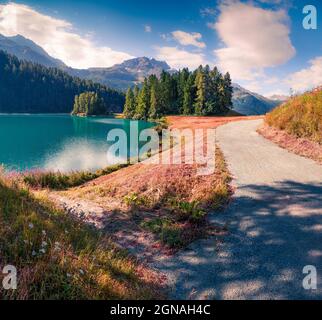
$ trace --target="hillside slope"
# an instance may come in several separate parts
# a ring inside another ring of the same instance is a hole
[[[52,57],[42,48],[32,41],[20,35],[15,36],[11,37],[6,37],[0,34],[0,50],[6,51],[8,53],[14,55],[21,60],[25,60],[43,65],[47,67],[65,68],[67,66],[60,60],[56,59]]]
[[[275,109],[267,115],[265,120],[267,124],[281,130],[283,130],[292,135],[301,138],[306,138],[312,141],[322,144],[322,87],[320,87],[311,92],[293,98]]]

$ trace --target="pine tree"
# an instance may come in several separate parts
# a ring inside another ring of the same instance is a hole
[[[147,82],[147,84],[150,89],[158,83],[158,79],[156,75],[153,74],[149,76]]]
[[[74,105],[73,109],[72,114],[76,114],[79,113],[80,106],[79,105],[79,97],[77,94],[74,99]]]
[[[139,93],[138,97],[138,101],[136,109],[134,118],[137,119],[146,120],[148,117],[150,103],[147,80],[145,79],[143,86]]]
[[[170,76],[168,80],[168,84],[167,84],[169,88],[168,92],[169,94],[169,99],[168,110],[167,110],[169,114],[177,114],[181,111],[179,111],[178,98],[178,89],[177,82],[178,80],[176,75],[172,76]]]
[[[131,88],[130,88],[127,90],[125,103],[124,108],[124,112],[123,110],[124,116],[125,118],[129,118],[130,119],[134,117],[135,113],[136,105],[135,96]]]
[[[134,108],[135,106],[134,110],[136,110],[138,103],[138,98],[140,90],[138,86],[136,84],[133,91],[134,97]],[[135,115],[135,112],[134,113]]]
[[[210,115],[214,115],[219,113],[220,111],[220,105],[219,88],[222,76],[220,72],[218,71],[217,67],[214,67],[209,73],[209,83],[207,105],[207,114]]]
[[[160,76],[160,87],[159,85],[160,95],[161,112],[162,114],[166,114],[170,113],[170,102],[171,104],[170,98],[170,74],[164,71],[163,70]]]
[[[232,108],[233,104],[232,103],[232,99],[233,91],[231,78],[229,72],[227,72],[224,77],[224,103],[226,108]]]
[[[180,71],[179,71],[177,79],[177,101],[178,111],[179,113],[183,113],[184,111],[184,100],[185,94],[187,99],[187,93],[185,93],[187,89],[187,83],[189,79],[190,75],[188,68],[185,68]]]
[[[190,75],[185,85],[183,95],[183,103],[182,114],[187,115],[195,114],[194,113],[193,103],[194,101],[194,79],[193,75]]]
[[[160,103],[157,86],[155,85],[151,87],[150,102],[149,118],[154,119],[156,119],[160,117]]]
[[[199,67],[196,76],[195,84],[196,88],[196,96],[194,106],[196,115],[203,115],[205,114],[206,100],[206,76],[202,67]]]

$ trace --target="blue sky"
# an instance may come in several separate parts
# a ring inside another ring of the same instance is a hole
[[[63,60],[67,64],[78,68],[97,67],[107,67],[132,57],[145,56],[165,60],[174,68],[181,68],[187,66],[192,69],[201,64],[208,63],[212,66],[217,65],[223,71],[230,71],[234,81],[249,89],[266,95],[288,93],[291,87],[296,91],[302,91],[322,83],[322,2],[318,0],[286,0],[253,0],[249,1],[235,0],[192,0],[178,1],[160,0],[149,1],[113,0],[89,1],[63,0],[17,1],[12,2],[0,1],[0,33],[9,36],[19,33],[41,45],[50,54]],[[304,6],[309,4],[314,5],[318,13],[318,30],[305,30],[301,24],[305,15],[302,12]]]

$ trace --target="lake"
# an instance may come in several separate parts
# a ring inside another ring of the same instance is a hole
[[[129,135],[130,125],[130,120],[119,119],[104,117],[89,117],[85,118],[66,115],[14,115],[0,114],[0,164],[4,165],[6,170],[13,170],[20,171],[34,169],[38,169],[51,170],[65,172],[76,170],[93,170],[102,168],[108,165],[107,154],[108,147],[107,136],[108,131],[115,128],[124,129]],[[142,121],[138,121],[139,132],[144,129],[152,126],[154,124]]]

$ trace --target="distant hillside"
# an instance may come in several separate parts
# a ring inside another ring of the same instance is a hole
[[[107,68],[100,68],[78,69],[67,68],[66,71],[72,75],[87,79],[107,85],[116,89],[124,90],[137,84],[142,82],[144,78],[152,74],[159,76],[161,74],[162,70],[169,71],[171,70],[170,66],[165,62],[152,59],[145,57],[141,57],[127,60],[120,64],[117,64],[111,67]]]
[[[277,101],[271,100],[265,97],[241,87],[237,84],[233,84],[233,110],[241,114],[246,115],[260,115],[265,114],[271,110],[282,101]]]
[[[52,67],[63,68],[67,66],[61,61],[52,57],[42,48],[36,44],[32,41],[23,37],[23,36],[19,35],[11,37],[6,37],[0,34],[0,50],[6,51],[8,53],[14,55],[21,60],[25,60],[44,65],[44,66],[48,67]]]
[[[36,113],[67,113],[71,112],[74,102],[74,97],[82,92],[89,91],[98,93],[104,100],[106,112],[122,112],[124,103],[124,95],[117,91],[106,87],[102,85],[71,76],[61,70],[54,68],[47,68],[41,65],[21,60],[14,56],[0,50],[0,112],[17,113],[25,112]]]
[[[303,137],[322,144],[322,87],[319,87],[311,92],[292,98],[283,104],[276,108],[266,116],[265,121],[269,125],[285,131],[297,137]]]

